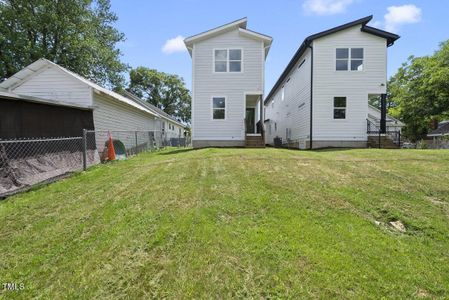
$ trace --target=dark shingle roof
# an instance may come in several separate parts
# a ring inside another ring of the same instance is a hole
[[[449,121],[444,121],[446,122],[441,122],[438,128],[429,133],[428,136],[436,136],[445,135],[449,134]]]

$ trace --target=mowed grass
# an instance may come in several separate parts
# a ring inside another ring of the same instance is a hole
[[[188,298],[383,298],[449,298],[449,152],[426,150],[370,150],[294,151],[267,148],[263,149],[236,149],[170,150],[140,155],[132,159],[96,167],[67,179],[0,202],[0,283],[22,283],[25,289],[18,291],[0,291],[0,298],[79,299]],[[397,220],[403,222],[408,230],[404,233],[394,230],[387,222]]]

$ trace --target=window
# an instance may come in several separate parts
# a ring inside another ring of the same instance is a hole
[[[285,97],[285,86],[282,86],[281,95],[281,101],[284,101]]]
[[[349,70],[354,71],[362,71],[363,67],[364,49],[362,48],[336,48],[336,71],[347,71]]]
[[[351,51],[351,70],[354,71],[359,71],[363,70],[363,59],[364,57],[363,48],[352,48]]]
[[[240,49],[230,49],[229,52],[229,68],[230,72],[241,72],[242,54]]]
[[[334,119],[345,119],[346,117],[346,111],[347,101],[346,97],[334,97],[334,101],[333,106],[334,106],[333,111],[333,115]]]
[[[214,51],[214,68],[215,72],[242,72],[242,49],[218,49]]]
[[[215,50],[215,72],[227,72],[227,50]]]
[[[213,97],[213,104],[212,102],[213,108],[213,119],[225,119],[225,97]]]

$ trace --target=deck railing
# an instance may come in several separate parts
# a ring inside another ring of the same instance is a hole
[[[377,136],[378,140],[379,148],[381,148],[381,136],[385,136],[389,138],[393,141],[393,143],[399,147],[401,147],[401,132],[398,130],[389,130],[389,127],[387,126],[386,130],[383,134],[381,128],[370,120],[366,118],[367,122],[367,134],[370,136]]]

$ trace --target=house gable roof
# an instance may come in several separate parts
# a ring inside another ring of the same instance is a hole
[[[152,110],[156,113],[160,115],[160,117],[168,120],[184,128],[187,126],[183,124],[174,117],[166,113],[166,112],[159,108],[147,102],[132,93],[129,92],[125,90],[120,92],[121,93],[126,97]]]
[[[339,26],[338,26],[306,37],[292,58],[264,101],[264,104],[267,104],[271,99],[275,92],[283,82],[286,78],[289,73],[310,45],[313,40],[347,29],[356,26],[361,26],[361,31],[366,33],[375,35],[386,39],[388,47],[394,44],[395,41],[401,36],[388,32],[372,27],[366,26],[367,23],[372,20],[373,16],[371,15]]]
[[[45,67],[52,67],[57,69],[85,84],[91,87],[96,93],[103,94],[128,105],[150,114],[157,117],[157,114],[145,107],[115,92],[109,90],[100,86],[85,78],[61,66],[46,59],[42,58],[24,68],[1,83],[0,82],[0,87],[9,90],[13,89],[19,86],[24,83],[30,78],[34,75],[41,71]]]
[[[238,29],[240,34],[243,36],[254,39],[263,41],[266,51],[266,55],[267,55],[273,39],[269,36],[253,31],[247,29],[247,17],[239,19],[226,24],[195,35],[189,37],[183,40],[188,50],[190,55],[192,55],[192,50],[193,44],[210,38],[221,34],[229,31]]]
[[[449,135],[449,121],[444,121],[446,122],[440,122],[440,123],[439,127],[428,134],[427,136],[431,137],[438,136]]]

